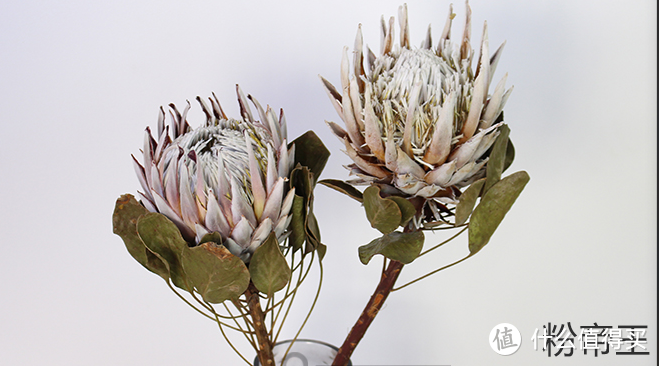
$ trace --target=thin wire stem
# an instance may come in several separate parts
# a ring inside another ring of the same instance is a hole
[[[464,228],[457,233],[451,237],[433,247],[419,254],[419,255],[417,258],[435,249],[436,249],[449,242],[461,234],[466,230],[467,230],[468,226],[465,226]]]
[[[214,320],[214,318],[204,312],[195,306],[191,303],[177,291],[174,288],[168,280],[167,284],[170,289],[182,300],[188,305],[198,312],[202,315],[210,319],[210,320]]]
[[[421,228],[418,230],[425,231],[433,231],[448,230],[463,227],[468,225],[468,223],[461,224],[459,225],[455,225],[448,222],[446,223],[450,226],[446,227],[428,228]]]
[[[249,366],[253,366],[253,364],[246,359],[238,350],[233,344],[226,334],[223,328],[222,327],[222,323],[217,316],[215,312],[216,321],[221,332],[223,336],[232,349],[238,354],[240,358],[244,360]]]
[[[304,320],[293,339],[290,343],[282,359],[282,364],[284,364],[287,356],[293,344],[297,339],[307,322],[311,314],[314,309],[318,299],[321,290],[323,278],[323,271],[322,260],[319,259],[319,281],[317,291],[311,306]],[[313,262],[313,257],[312,260]]]
[[[306,273],[302,274],[304,267],[301,267],[298,278],[297,282],[292,292],[292,295],[289,302],[285,312],[282,320],[274,338],[275,343],[277,339],[278,339],[284,324],[291,309],[299,287],[306,277],[311,269],[312,265],[310,264],[306,269]],[[310,260],[312,264],[315,258],[316,250],[311,253],[312,256]],[[301,259],[301,263],[305,262],[304,261],[304,255]]]
[[[237,326],[241,331],[247,340],[252,346],[254,349],[258,349],[256,343],[254,339],[254,332],[249,317],[243,315],[242,319],[245,323],[245,328],[248,330],[244,330],[238,321],[239,317],[235,321]],[[234,301],[231,302],[241,314],[244,314],[244,308],[239,301]],[[228,313],[231,314],[231,312],[226,303],[223,304]]]
[[[414,283],[432,275],[440,271],[451,267],[462,262],[471,257],[475,253],[470,253],[470,254],[463,258],[455,262],[435,270],[428,273],[399,287],[395,288],[392,289],[392,292],[397,291],[406,287]]]

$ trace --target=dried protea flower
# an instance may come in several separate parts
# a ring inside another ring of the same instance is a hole
[[[378,57],[368,48],[368,67],[364,67],[364,57],[361,24],[355,40],[352,74],[346,46],[341,65],[341,92],[321,77],[333,105],[345,123],[345,129],[332,122],[327,122],[332,130],[345,144],[346,152],[354,163],[348,167],[357,178],[349,182],[355,184],[376,184],[389,190],[388,194],[423,198],[426,210],[439,222],[447,204],[455,204],[462,188],[483,177],[488,158],[486,153],[498,136],[502,118],[502,109],[513,88],[505,90],[506,74],[491,94],[487,93],[502,50],[503,44],[491,55],[489,50],[487,28],[485,23],[476,69],[472,68],[473,51],[470,45],[471,31],[470,7],[467,3],[466,25],[462,38],[457,45],[451,41],[451,26],[454,16],[451,5],[446,25],[437,43],[433,47],[430,28],[420,48],[411,48],[406,4],[399,8],[400,42],[395,42],[393,16],[387,24],[382,17],[381,53]],[[414,222],[418,228],[423,215],[419,214]]]
[[[138,192],[144,205],[149,211],[161,213],[174,222],[189,245],[198,245],[207,234],[218,233],[221,237],[220,242],[235,255],[247,262],[256,248],[274,231],[281,244],[288,234],[287,229],[291,219],[289,214],[294,196],[294,190],[288,190],[286,182],[293,164],[294,147],[287,148],[285,118],[282,110],[278,118],[269,106],[264,110],[257,100],[248,96],[258,111],[260,121],[255,119],[241,90],[237,87],[238,100],[242,117],[238,119],[227,118],[216,97],[209,98],[210,108],[201,98],[196,97],[206,116],[205,125],[193,130],[186,120],[189,103],[181,115],[174,105],[170,104],[171,123],[165,125],[165,111],[161,108],[156,139],[152,135],[148,126],[145,134],[142,165],[133,157],[135,169],[144,192]]]

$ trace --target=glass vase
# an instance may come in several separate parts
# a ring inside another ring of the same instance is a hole
[[[273,353],[276,366],[308,366],[331,365],[338,351],[338,348],[330,344],[324,342],[306,339],[297,339],[293,344],[287,354],[285,363],[283,365],[281,362],[292,340],[285,340],[274,345],[273,349]],[[262,366],[257,356],[254,361],[254,366]],[[348,366],[353,366],[349,360]]]

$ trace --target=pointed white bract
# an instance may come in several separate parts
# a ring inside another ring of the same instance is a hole
[[[395,37],[395,19],[381,18],[380,56],[376,56],[369,50],[363,50],[362,29],[358,27],[353,60],[354,66],[350,68],[348,53],[344,48],[340,71],[341,92],[321,76],[322,83],[338,113],[346,125],[345,130],[333,122],[327,122],[332,131],[345,144],[345,151],[354,163],[346,167],[358,178],[348,181],[354,184],[389,186],[403,197],[424,197],[428,210],[437,218],[440,211],[447,212],[446,204],[455,204],[462,188],[485,175],[488,151],[498,136],[499,120],[503,107],[512,89],[505,90],[505,76],[490,96],[490,83],[502,52],[502,46],[491,54],[486,23],[483,28],[478,55],[472,50],[471,10],[467,2],[463,31],[455,42],[451,37],[451,27],[455,16],[452,5],[441,35],[434,45],[430,26],[419,49],[411,47],[407,6],[402,6],[398,12],[399,37]],[[368,68],[361,62],[365,52],[368,57]],[[413,223],[421,224],[426,216],[414,218]]]
[[[144,193],[139,192],[143,204],[149,211],[161,213],[166,216],[179,228],[184,239],[191,245],[198,245],[206,234],[219,233],[224,246],[245,261],[249,261],[252,253],[274,232],[281,244],[287,238],[294,192],[288,188],[288,177],[294,161],[294,145],[289,149],[287,145],[285,116],[281,110],[278,119],[270,105],[265,109],[249,94],[246,98],[238,86],[237,90],[241,119],[227,119],[216,98],[209,98],[211,108],[201,98],[197,98],[207,119],[204,125],[194,130],[188,124],[186,119],[189,103],[182,114],[170,103],[171,122],[167,126],[162,108],[158,123],[158,134],[155,140],[147,127],[143,145],[143,159],[141,163],[133,156],[134,167]],[[247,100],[254,104],[258,114],[252,114]]]

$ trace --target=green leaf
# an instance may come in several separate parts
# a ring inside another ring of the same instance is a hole
[[[299,163],[303,166],[308,167],[310,171],[314,174],[315,178],[319,177],[325,166],[330,155],[329,151],[325,146],[317,135],[312,131],[308,131],[290,143],[295,145],[295,164]]]
[[[509,137],[506,151],[506,155],[504,160],[504,164],[503,171],[505,172],[510,166],[514,160],[515,155],[515,151],[514,146],[510,138]]]
[[[501,179],[501,175],[503,171],[507,153],[508,141],[510,130],[508,126],[504,124],[499,129],[499,135],[492,148],[486,168],[486,181],[483,190],[483,195],[495,184]]]
[[[380,190],[378,186],[371,186],[364,191],[364,205],[367,217],[372,226],[384,234],[392,233],[399,225],[402,219],[402,214],[397,203],[392,200],[381,198],[379,194]]]
[[[316,249],[319,256],[319,260],[321,261],[323,260],[326,253],[327,249],[326,245],[319,243],[317,248]]]
[[[469,225],[469,251],[473,254],[482,249],[488,242],[491,237],[530,179],[529,175],[524,171],[519,171],[504,178],[494,185],[488,192],[484,194],[479,204],[474,210]]]
[[[318,247],[321,241],[320,237],[320,233],[317,221],[315,216],[313,213],[313,209],[311,204],[309,210],[307,217],[307,227],[306,225],[307,242],[312,248],[308,252]]]
[[[313,175],[309,169],[309,168],[305,166],[297,165],[293,170],[290,175],[290,188],[295,189],[297,195],[303,197],[305,201],[309,199],[312,195],[313,187],[312,183]]]
[[[291,277],[291,270],[285,258],[281,252],[275,235],[272,233],[261,246],[257,248],[252,257],[249,266],[249,271],[253,282],[256,288],[261,292],[270,296],[285,287]]]
[[[306,239],[306,233],[305,226],[306,216],[304,206],[304,199],[296,194],[294,198],[290,213],[292,216],[290,226],[291,233],[289,237],[289,243],[294,249],[296,251],[302,247]]]
[[[181,260],[184,269],[190,283],[202,297],[206,301],[210,303],[220,303],[226,300],[238,298],[247,289],[250,279],[249,272],[242,260],[232,254],[223,246],[211,242],[207,242],[195,247],[183,249]]]
[[[166,264],[169,271],[169,275],[174,285],[187,291],[193,290],[187,285],[185,273],[183,270],[180,259],[184,249],[187,249],[187,244],[182,237],[178,228],[168,218],[161,214],[157,213],[147,213],[139,218],[137,222],[137,232],[147,248]]]
[[[204,235],[201,239],[199,243],[200,244],[202,244],[208,242],[212,242],[217,244],[221,244],[222,242],[221,234],[218,232],[212,232]]]
[[[326,186],[346,195],[356,200],[361,203],[363,202],[363,194],[358,190],[351,185],[345,182],[340,180],[330,179],[325,179],[318,182],[318,183]]]
[[[477,199],[480,195],[481,191],[486,179],[484,178],[471,184],[459,198],[459,202],[456,208],[455,219],[455,224],[460,225],[464,223],[472,213],[475,204]]]
[[[146,247],[139,235],[137,231],[137,219],[149,211],[137,201],[131,194],[125,194],[117,199],[112,219],[113,223],[113,232],[122,238],[128,251],[131,256],[147,269],[161,277],[167,281],[169,280],[169,271],[166,265],[150,251]]]
[[[399,261],[405,264],[408,264],[418,257],[423,247],[424,239],[424,235],[422,231],[409,232],[411,233],[392,232],[372,241],[368,244],[359,247],[359,255],[360,259],[363,264],[368,264],[372,257],[377,254],[381,254],[390,259]]]
[[[416,213],[416,209],[412,203],[408,200],[402,197],[398,196],[390,196],[385,199],[393,200],[397,204],[399,209],[401,213],[401,219],[400,226],[405,226],[413,218]]]

